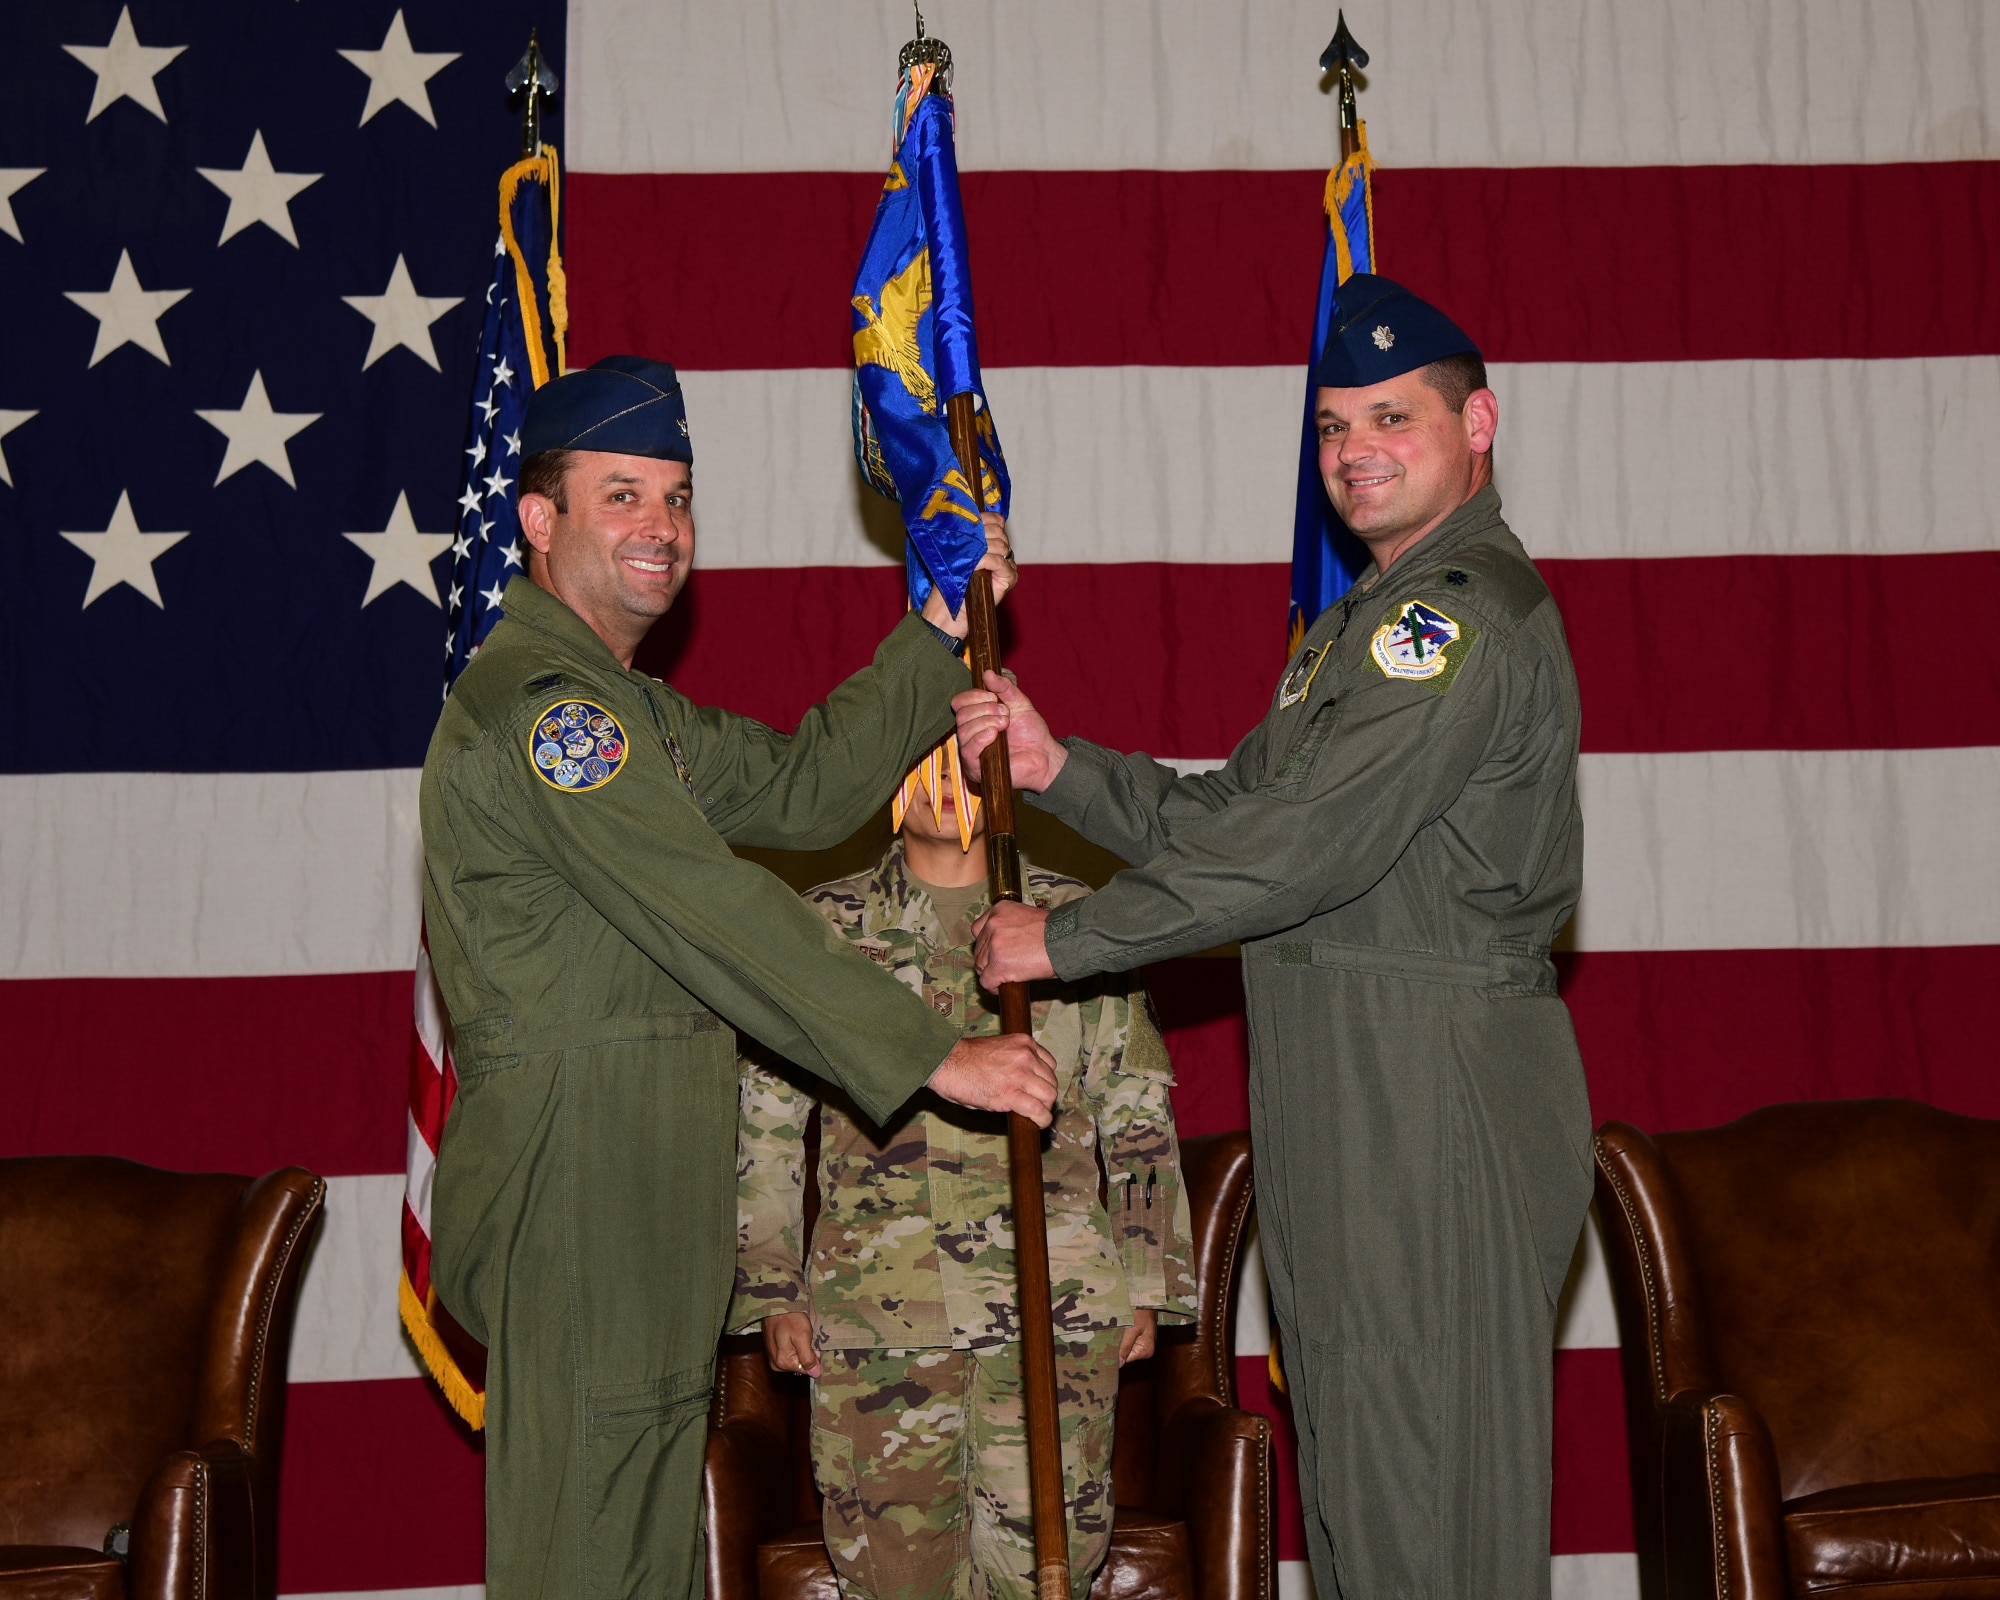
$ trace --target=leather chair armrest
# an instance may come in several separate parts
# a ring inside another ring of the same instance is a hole
[[[1274,1465],[1271,1423],[1262,1416],[1202,1398],[1187,1402],[1175,1414],[1160,1441],[1163,1458],[1184,1462],[1173,1511],[1188,1523],[1197,1600],[1269,1600],[1274,1590]]]
[[[711,1423],[707,1441],[704,1477],[704,1518],[707,1535],[707,1600],[758,1600],[757,1545],[790,1523],[790,1497],[795,1472],[785,1440],[759,1422],[740,1417]]]
[[[250,1459],[236,1440],[224,1439],[166,1456],[143,1489],[132,1524],[128,1585],[129,1600],[255,1600],[257,1552]]]
[[[1775,1453],[1766,1425],[1754,1406],[1741,1396],[1685,1389],[1661,1406],[1664,1551],[1669,1593],[1675,1596],[1713,1596],[1717,1600],[1785,1600],[1789,1593],[1784,1560],[1782,1507]]]

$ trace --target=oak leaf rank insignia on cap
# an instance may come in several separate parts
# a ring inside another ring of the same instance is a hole
[[[1316,387],[1357,388],[1384,382],[1453,355],[1479,355],[1477,343],[1444,312],[1389,278],[1357,272],[1339,284],[1326,341],[1311,378]]]
[[[1387,678],[1425,682],[1439,694],[1448,689],[1477,632],[1422,601],[1410,600],[1399,605],[1384,620],[1371,638],[1370,654],[1378,668]]]
[[[591,701],[569,700],[553,703],[536,720],[527,737],[530,763],[537,776],[551,787],[567,793],[583,793],[606,785],[621,771],[629,754],[623,726],[605,708]]]

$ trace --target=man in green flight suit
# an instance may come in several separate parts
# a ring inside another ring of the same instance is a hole
[[[1191,776],[1073,738],[1059,744],[1017,688],[996,677],[960,698],[960,739],[969,764],[1004,726],[1016,782],[1090,839],[1135,864],[1094,895],[1052,911],[1002,904],[981,922],[981,982],[1073,978],[1241,941],[1252,1056],[1251,1107],[1261,1229],[1298,1431],[1310,1556],[1321,1600],[1547,1596],[1554,1308],[1591,1196],[1588,1105],[1578,1050],[1548,952],[1578,899],[1583,838],[1576,790],[1579,698],[1557,605],[1501,516],[1490,463],[1499,410],[1474,343],[1442,313],[1387,279],[1358,274],[1340,286],[1336,323],[1315,376],[1322,476],[1334,505],[1374,558],[1348,595],[1317,618],[1288,664],[1265,718],[1217,772]]]
[[[760,1323],[772,1367],[811,1376],[813,1469],[824,1499],[825,1541],[846,1600],[1034,1600],[1036,1589],[1008,1143],[1000,1118],[967,1114],[923,1097],[884,1126],[773,1061],[745,1052],[739,1139],[738,1258],[732,1329]],[[1037,989],[1033,1031],[1057,1061],[1061,1091],[1043,1163],[1072,1600],[1084,1600],[1108,1551],[1113,1519],[1111,1467],[1120,1364],[1152,1355],[1158,1323],[1193,1320],[1195,1284],[1171,1103],[1171,1063],[1139,983],[1118,976]],[[997,1034],[1001,1021],[974,978],[971,921],[988,906],[984,814],[975,796],[960,827],[956,787],[931,764],[924,789],[907,783],[898,837],[871,871],[810,890],[804,898],[846,939],[971,1035]],[[1061,905],[1089,892],[1081,882],[1028,865],[1026,891],[1038,906]],[[804,1235],[804,1155],[817,1117],[820,1211],[809,1241]]]
[[[520,516],[530,561],[504,594],[504,615],[452,689],[428,753],[421,786],[426,921],[435,971],[451,1016],[459,1088],[442,1141],[433,1197],[434,1279],[445,1307],[487,1347],[487,1592],[496,1600],[573,1595],[681,1600],[701,1592],[699,1493],[713,1361],[734,1274],[738,1027],[885,1119],[925,1085],[949,1101],[1049,1120],[1056,1082],[1050,1055],[1030,1039],[972,1039],[840,939],[777,878],[731,854],[729,842],[812,849],[842,840],[886,799],[916,756],[950,726],[949,697],[967,683],[953,647],[964,626],[942,603],[899,621],[868,666],[810,710],[793,736],[689,700],[630,666],[637,647],[686,582],[693,551],[691,448],[681,390],[670,365],[616,356],[537,390],[523,426]],[[1004,589],[1012,571],[996,520],[985,564]]]

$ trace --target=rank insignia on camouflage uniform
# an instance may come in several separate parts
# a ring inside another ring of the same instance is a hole
[[[1378,668],[1389,678],[1429,682],[1439,693],[1449,688],[1465,650],[1476,636],[1476,630],[1465,628],[1444,613],[1414,599],[1399,606],[1386,617],[1371,639],[1370,652]]]
[[[1287,709],[1305,700],[1309,693],[1313,679],[1331,652],[1331,645],[1319,645],[1307,650],[1282,683],[1278,704],[1280,709]]]
[[[547,785],[565,792],[580,793],[604,786],[620,772],[627,757],[627,743],[622,725],[606,709],[590,701],[573,700],[554,703],[543,712],[528,735],[528,749],[532,768]]]

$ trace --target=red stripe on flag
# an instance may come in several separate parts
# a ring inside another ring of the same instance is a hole
[[[1990,263],[2000,259],[2000,162],[1895,165],[1384,170],[1376,184],[1376,216],[1385,272],[1449,307],[1493,361],[1584,361],[1935,356],[2000,352],[2000,300],[1986,291]],[[1321,170],[1299,172],[1024,171],[963,174],[984,361],[991,365],[1303,365],[1324,237]],[[582,365],[615,351],[654,351],[690,370],[848,366],[852,359],[844,308],[880,188],[875,173],[574,174],[567,193],[572,362]]]
[[[1583,697],[1583,748],[1595,752],[1767,749],[1927,748],[2000,744],[2000,645],[1956,619],[1957,598],[2000,588],[2000,552],[1890,556],[1742,556],[1641,560],[1564,560],[1537,563],[1562,610]],[[1952,665],[1910,644],[1936,638]]]
[[[2000,1047],[1990,1026],[1991,998],[2000,991],[2000,946],[1819,950],[1590,952],[1558,958],[1589,1079],[1595,1120],[1625,1119],[1649,1130],[1715,1125],[1771,1102],[1873,1096],[1908,1096],[1965,1115],[2000,1119]]]
[[[258,1173],[294,1162],[324,1176],[400,1172],[405,1162],[412,974],[402,972],[243,978],[12,980],[0,985],[15,1066],[0,1076],[0,1155],[102,1152],[175,1169]]]
[[[1554,1555],[1627,1551],[1634,1549],[1634,1514],[1618,1349],[1568,1349],[1555,1351],[1554,1417],[1551,1551]]]
[[[484,1576],[483,1449],[426,1380],[399,1380],[296,1384],[290,1387],[280,1493],[279,1589],[294,1594],[478,1584]]]
[[[1886,1095],[1917,1099],[1966,1115],[2000,1119],[2000,1050],[1987,1023],[1991,995],[2000,991],[2000,946],[1810,950],[1591,952],[1557,956],[1560,985],[1575,1022],[1596,1121],[1625,1118],[1648,1130],[1712,1126],[1773,1102]],[[1237,963],[1214,958],[1186,958],[1146,968],[1175,1065],[1175,1119],[1184,1136],[1247,1125],[1247,1044]]]
[[[2000,589],[2000,552],[1883,557],[1779,556],[1545,562],[1541,568],[1561,605],[1583,692],[1583,748],[1595,752],[1761,749],[1917,748],[2000,744],[2000,636],[1953,624],[1939,610],[1954,596]],[[1279,565],[1132,564],[1040,565],[1002,611],[1005,657],[1058,733],[1183,758],[1224,756],[1263,715],[1283,663],[1287,568]],[[740,568],[699,571],[639,661],[693,697],[787,728],[839,679],[863,665],[905,606],[900,568]],[[1935,638],[1949,628],[1950,671],[1910,641]]]

